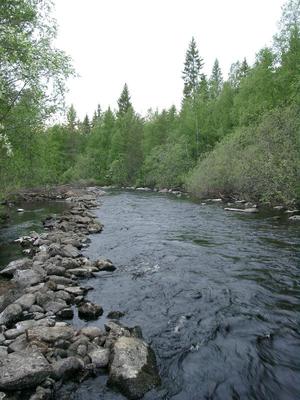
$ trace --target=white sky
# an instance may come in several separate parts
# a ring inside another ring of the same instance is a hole
[[[103,110],[110,105],[114,110],[118,98],[125,82],[127,82],[135,110],[144,115],[149,108],[157,109],[168,108],[173,104],[180,106],[183,86],[181,75],[186,51],[192,36],[196,39],[200,55],[205,60],[204,72],[209,75],[215,58],[219,59],[224,77],[227,77],[231,63],[246,57],[249,63],[253,62],[257,51],[266,45],[270,45],[277,26],[284,0],[55,0],[55,15],[59,26],[57,46],[65,51],[72,57],[74,66],[81,77],[69,81],[68,86],[70,90],[66,97],[68,105],[73,103],[81,119],[87,112],[91,117],[99,102]]]

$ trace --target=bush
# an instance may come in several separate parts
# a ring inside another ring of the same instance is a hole
[[[295,199],[299,199],[300,193],[300,119],[298,107],[290,107],[282,110],[277,109],[265,115],[258,125],[239,129],[219,143],[216,148],[201,161],[193,171],[187,181],[187,187],[191,192],[200,197],[224,194],[236,194],[242,197],[266,203],[289,203]]]

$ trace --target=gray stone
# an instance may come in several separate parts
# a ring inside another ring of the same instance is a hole
[[[18,270],[14,273],[13,281],[21,287],[23,287],[32,286],[37,284],[43,282],[46,276],[46,272],[41,268],[34,268],[36,269]]]
[[[62,310],[63,309],[67,308],[67,304],[62,300],[58,301],[51,301],[45,304],[43,307],[46,313],[51,312],[55,314]]]
[[[90,270],[86,268],[77,268],[73,269],[69,269],[68,272],[70,274],[72,274],[78,277],[85,278],[90,278],[94,276],[91,270]]]
[[[0,388],[4,390],[19,390],[36,386],[52,373],[52,367],[40,352],[36,351],[37,352],[25,353],[12,353],[5,357],[0,359]]]
[[[108,366],[110,353],[109,349],[98,347],[87,354],[89,355],[89,356],[93,364],[95,364],[96,368],[105,368]]]
[[[86,336],[91,339],[93,339],[97,337],[102,336],[104,333],[100,328],[91,326],[88,326],[81,329],[80,333]]]
[[[291,216],[287,219],[291,220],[289,221],[300,222],[300,215],[294,215],[292,216]]]
[[[51,275],[64,276],[66,270],[62,266],[54,265],[49,265],[44,269],[46,269],[47,275]]]
[[[112,263],[110,260],[98,260],[94,262],[94,266],[99,270],[97,271],[107,271],[111,272],[115,270],[116,270],[116,268]]]
[[[79,318],[87,320],[91,320],[96,319],[101,315],[103,314],[103,310],[101,306],[90,302],[85,302],[87,303],[83,303],[79,308],[78,306],[78,314]]]
[[[160,379],[156,363],[155,355],[151,348],[146,343],[140,339],[122,336],[118,339],[114,346],[112,361],[110,365],[109,374],[108,385],[119,390],[123,394],[130,399],[140,399],[148,391],[160,384]]]
[[[8,350],[6,346],[0,346],[0,358],[4,357],[8,354]]]
[[[23,258],[10,262],[7,266],[7,267],[0,271],[0,275],[4,277],[12,278],[14,274],[17,270],[23,270],[28,269],[30,268],[32,264],[32,260],[28,258]]]
[[[55,378],[60,380],[61,379],[66,380],[74,376],[74,373],[77,373],[83,370],[84,366],[84,365],[83,361],[76,357],[69,357],[64,359],[60,360],[53,364],[53,368],[54,376]]]
[[[52,327],[48,327],[38,326],[28,330],[28,336],[30,340],[39,340],[51,343],[53,343],[58,340],[62,339],[67,340],[71,339],[74,335],[75,333],[73,328],[68,326],[59,326],[57,323],[56,325]]]
[[[20,319],[22,315],[22,308],[19,304],[13,303],[5,308],[0,315],[0,325],[10,325],[20,320]]]
[[[29,294],[25,294],[18,299],[17,299],[15,303],[20,304],[23,310],[29,310],[33,304],[34,304],[36,299],[36,295],[35,294],[27,293]]]
[[[78,257],[80,255],[80,251],[77,248],[70,244],[63,246],[61,249],[60,255],[63,257],[74,258]]]

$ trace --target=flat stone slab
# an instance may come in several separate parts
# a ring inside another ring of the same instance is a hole
[[[29,340],[40,340],[46,342],[54,342],[60,339],[62,339],[66,340],[70,339],[74,336],[74,332],[75,333],[73,328],[69,326],[58,326],[50,327],[38,326],[28,330],[28,334]]]
[[[52,373],[52,368],[44,356],[39,352],[32,353],[12,353],[5,357],[0,359],[0,389],[7,390],[19,390],[36,386]]]

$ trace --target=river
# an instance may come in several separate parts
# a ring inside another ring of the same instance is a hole
[[[95,289],[88,294],[91,300],[103,306],[105,316],[109,311],[118,310],[126,314],[120,321],[128,326],[140,325],[145,338],[152,346],[156,354],[162,379],[162,387],[145,395],[146,400],[170,399],[175,400],[229,399],[294,400],[300,397],[300,223],[288,223],[286,218],[278,218],[274,213],[262,212],[251,216],[226,212],[218,204],[204,205],[172,196],[149,193],[115,191],[101,198],[102,206],[95,212],[105,227],[102,235],[92,235],[90,245],[85,251],[90,258],[110,258],[118,269],[112,273],[100,273],[96,279],[89,282]],[[77,400],[120,400],[125,398],[105,388],[106,375],[83,382],[71,398]],[[106,317],[90,324],[103,326]],[[80,324],[76,318],[74,324]]]

